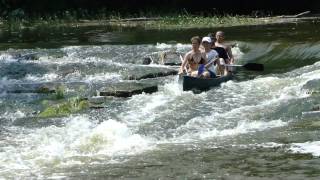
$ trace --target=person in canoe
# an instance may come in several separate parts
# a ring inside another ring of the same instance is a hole
[[[224,59],[225,59],[226,62],[224,63],[229,64],[234,64],[235,62],[234,56],[233,56],[231,48],[232,48],[231,46],[226,44],[225,41],[225,33],[222,31],[217,31],[215,35],[216,38],[215,47],[221,49],[222,47],[225,51],[227,55]],[[231,67],[227,67],[229,68],[226,68],[228,73],[232,72],[233,70],[233,68]]]
[[[208,62],[205,66],[205,67],[207,70],[204,74],[205,77],[215,78],[216,77],[215,68],[215,64],[217,64],[217,60],[219,59],[219,55],[218,54],[215,50],[211,49],[212,44],[213,42],[210,37],[203,37],[202,40],[202,45],[203,49],[202,51],[207,54],[206,55]]]
[[[235,62],[234,58],[232,53],[231,46],[226,44],[225,41],[225,35],[223,31],[217,31],[215,36],[216,38],[215,46],[218,47],[222,47],[226,51],[228,58],[228,62],[226,63],[230,64],[234,64]]]
[[[185,70],[187,66],[188,67],[187,72],[188,75],[195,77],[201,77],[208,78],[210,73],[207,73],[204,67],[207,63],[207,60],[206,53],[200,51],[200,46],[201,40],[199,36],[196,36],[191,38],[192,48],[193,49],[185,54],[187,55],[184,56],[182,64],[179,70],[179,74],[183,74]]]
[[[212,33],[210,33],[209,32],[208,37],[210,37],[212,42],[211,45],[211,49],[217,52],[218,54],[219,60],[217,60],[214,62],[216,66],[216,73],[223,76],[223,75],[227,75],[228,72],[226,66],[225,68],[225,63],[226,65],[229,59],[229,55],[228,57],[226,50],[224,48],[220,47],[216,47],[215,45],[216,39]]]

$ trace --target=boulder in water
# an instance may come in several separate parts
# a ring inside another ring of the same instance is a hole
[[[108,87],[102,89],[99,93],[100,96],[106,96],[125,97],[130,97],[137,94],[148,93],[153,93],[158,91],[158,88],[156,84],[148,83],[131,82],[129,83],[119,83],[113,84]]]
[[[126,79],[131,80],[140,80],[150,78],[164,77],[165,76],[176,75],[178,74],[178,70],[176,69],[160,68],[148,67],[150,68],[145,68],[142,70],[137,70],[134,75],[128,75],[124,78]]]
[[[143,60],[142,64],[145,65],[147,65],[151,64],[152,60],[150,57],[145,57]]]
[[[303,85],[302,89],[305,89],[306,90],[308,94],[310,94],[314,96],[315,95],[320,95],[320,79],[314,79],[309,81],[304,85]]]

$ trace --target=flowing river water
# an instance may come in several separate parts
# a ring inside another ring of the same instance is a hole
[[[195,35],[205,35],[218,29],[166,30],[143,30],[136,28],[85,27],[44,30],[31,30],[19,32],[1,31],[0,36],[0,144],[0,179],[318,179],[320,175],[320,115],[304,116],[302,113],[320,105],[320,56],[320,24],[316,20],[297,23],[257,26],[222,28],[226,33],[227,40],[238,45],[232,49],[239,65],[249,62],[261,63],[265,65],[265,72],[251,72],[238,69],[237,78],[209,91],[197,94],[188,91],[184,92],[177,76],[169,76],[162,79],[157,93],[135,95],[129,98],[108,98],[101,109],[86,109],[68,116],[49,118],[38,118],[37,113],[43,110],[43,101],[47,100],[49,95],[33,93],[11,93],[7,90],[15,85],[57,83],[65,85],[67,97],[75,96],[90,97],[100,88],[114,82],[126,82],[125,75],[143,71],[147,68],[166,68],[160,65],[142,66],[143,57],[173,49],[184,54],[190,49],[189,38]],[[36,54],[37,60],[24,58],[31,54]]]

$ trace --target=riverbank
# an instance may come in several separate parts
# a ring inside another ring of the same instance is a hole
[[[318,20],[320,19],[319,15],[310,15],[307,11],[299,14],[290,16],[257,17],[243,16],[232,16],[228,15],[222,16],[214,16],[206,17],[202,16],[186,15],[181,15],[158,17],[123,18],[114,16],[107,17],[99,19],[84,19],[68,18],[54,19],[54,18],[47,20],[41,18],[37,19],[27,20],[0,20],[0,29],[6,29],[17,30],[39,28],[68,27],[81,27],[104,26],[110,26],[123,28],[127,27],[149,29],[180,29],[203,28],[231,27],[240,26],[261,25],[283,23],[298,23],[301,21],[313,19],[314,20]]]

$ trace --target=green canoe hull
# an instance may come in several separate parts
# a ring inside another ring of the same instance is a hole
[[[233,75],[226,75],[228,76],[223,76],[215,78],[206,78],[208,79],[194,77],[188,76],[183,76],[183,91],[196,90],[204,91],[208,90],[213,87],[219,86],[221,83],[226,82],[232,79],[233,77]]]

